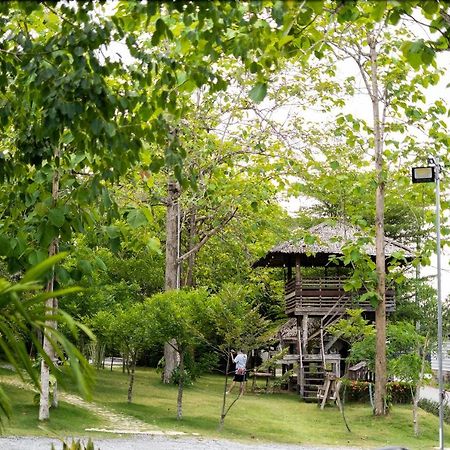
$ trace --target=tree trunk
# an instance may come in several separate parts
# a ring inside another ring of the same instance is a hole
[[[184,380],[184,352],[182,349],[179,353],[179,382],[178,386],[177,405],[177,420],[182,420],[182,402],[183,398]]]
[[[177,182],[171,180],[168,184],[167,209],[166,220],[166,250],[165,273],[165,291],[168,291],[179,288],[178,270],[179,244],[179,228],[178,224],[179,216],[179,211],[178,200],[180,193],[180,189]],[[177,355],[174,349],[177,343],[173,342],[171,346],[168,342],[164,346],[164,356],[165,362],[163,378],[163,383],[170,383],[172,372],[177,367],[178,361]]]
[[[49,398],[50,378],[49,380],[50,374],[49,367],[46,362],[42,358],[41,365],[41,374],[40,378],[41,388],[40,398],[39,417],[39,421],[49,420],[49,411],[50,405]],[[43,345],[43,349],[48,356],[52,357],[53,353],[53,349],[46,335],[44,333]],[[47,299],[45,306],[47,311],[53,307],[53,303],[52,299]],[[51,284],[53,280],[48,282],[47,289],[48,291],[50,289],[49,285]],[[49,321],[45,323],[49,326]]]
[[[196,256],[196,252],[192,252],[189,256],[187,262],[187,267],[186,274],[185,285],[189,287],[193,287],[195,283],[194,276],[194,271]],[[188,251],[192,250],[195,244],[196,230],[196,209],[197,208],[193,207],[191,213],[189,221],[189,234]]]
[[[423,345],[422,349],[421,361],[421,365],[418,382],[415,388],[415,394],[413,397],[413,417],[414,433],[416,437],[419,436],[419,424],[418,405],[420,398],[420,390],[422,386],[425,372],[426,358],[428,351],[429,333],[427,333]],[[417,351],[420,353],[420,344]]]
[[[229,360],[230,362],[230,350],[228,347],[227,352],[227,361],[226,366],[225,377],[223,393],[223,399],[221,413],[219,424],[219,432],[223,429],[225,417],[226,417],[226,394],[227,390],[228,376],[230,365]]]
[[[375,161],[377,187],[376,192],[376,213],[375,218],[377,287],[378,303],[375,313],[376,335],[375,385],[374,415],[386,415],[386,385],[387,381],[386,346],[386,317],[385,288],[386,276],[385,261],[384,238],[384,207],[385,185],[383,166],[383,144],[384,124],[380,117],[380,99],[378,81],[377,76],[378,76],[376,40],[370,33],[368,37],[368,42],[370,50],[371,86],[371,96],[374,127]]]
[[[49,419],[50,397],[50,371],[48,366],[44,359],[41,360],[41,392],[40,397],[39,420],[42,421]],[[47,336],[50,331],[49,329],[54,327],[54,320],[46,320],[45,324],[48,329],[44,334],[43,341],[43,349],[50,359],[54,360],[54,350]],[[45,306],[46,314],[52,314],[54,306],[54,299],[52,298],[46,300]],[[49,251],[49,256],[57,255],[57,242],[55,238],[50,246]],[[54,275],[53,273],[46,287],[46,292],[53,292],[54,279]]]
[[[58,407],[58,384],[56,380],[55,380],[53,385],[52,392],[52,396],[51,407],[56,408]],[[57,312],[58,306],[58,299],[54,297],[53,302],[53,310]],[[53,322],[53,326],[56,331],[57,328],[57,322]],[[56,281],[54,280],[53,281],[53,288]],[[54,279],[54,275],[53,278]]]
[[[137,355],[134,352],[133,355],[131,359],[131,370],[129,374],[130,375],[129,379],[128,396],[128,402],[131,403],[132,401],[132,392],[134,383],[135,375],[135,371]]]
[[[49,420],[49,409],[50,405],[49,398],[49,380],[50,374],[49,367],[43,359],[41,365],[41,390],[39,410],[39,421]],[[56,207],[59,194],[59,182],[60,178],[58,170],[55,169],[52,180],[52,207]],[[43,349],[50,359],[54,360],[54,351],[47,337],[46,333],[44,333],[43,340]],[[57,309],[57,300],[53,298],[49,298],[45,304],[46,310],[46,314],[53,314],[56,306]],[[47,253],[49,257],[56,255],[58,252],[58,239],[57,237],[52,240]],[[50,280],[48,282],[46,288],[46,292],[53,292],[54,288],[55,278],[54,268],[53,268]],[[52,320],[47,320],[45,324],[48,327],[47,334],[51,328],[55,328],[57,324]],[[55,159],[59,157],[59,151],[55,151],[54,155]],[[55,385],[56,404],[57,406],[57,396],[56,387]]]

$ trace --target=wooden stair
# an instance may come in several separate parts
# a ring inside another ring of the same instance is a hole
[[[304,360],[303,366],[304,380],[304,390],[303,397],[304,401],[309,402],[316,402],[318,390],[323,386],[324,382],[325,373],[320,355],[308,355],[308,358]]]

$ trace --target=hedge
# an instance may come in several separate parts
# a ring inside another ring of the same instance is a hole
[[[431,400],[425,399],[420,399],[418,404],[420,408],[436,416],[439,416],[439,402]],[[446,423],[450,424],[450,407],[444,403],[443,408],[443,418]]]
[[[345,379],[341,379],[343,387],[342,385],[341,392],[345,392],[344,402],[370,402],[370,391],[369,386],[371,383],[363,381],[357,381]],[[412,384],[407,382],[388,382],[386,387],[389,402],[395,404],[407,404],[412,403]],[[374,386],[372,382],[372,397],[374,394]]]

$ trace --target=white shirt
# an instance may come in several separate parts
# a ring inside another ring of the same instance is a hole
[[[247,356],[246,354],[240,353],[234,358],[233,357],[233,361],[236,365],[236,369],[244,369],[246,368]]]

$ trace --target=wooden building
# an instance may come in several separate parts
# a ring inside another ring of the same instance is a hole
[[[358,291],[347,291],[343,288],[350,276],[350,269],[335,257],[343,256],[343,246],[360,238],[368,240],[363,249],[370,258],[375,259],[375,246],[356,228],[343,223],[331,224],[325,222],[310,229],[309,233],[315,237],[314,243],[307,243],[303,240],[284,242],[274,247],[263,257],[254,263],[253,267],[283,267],[285,271],[285,311],[289,318],[284,345],[289,345],[290,351],[283,361],[287,369],[298,363],[298,374],[295,381],[301,396],[306,400],[316,400],[318,387],[322,386],[325,372],[332,372],[338,377],[342,376],[343,361],[349,351],[345,343],[328,333],[326,328],[344,316],[347,309],[354,308],[362,309],[366,318],[373,319],[375,309],[369,301],[359,301],[359,297],[365,292],[363,287]],[[412,255],[410,250],[386,237],[385,244],[385,252],[387,260],[395,253],[402,252],[408,260]],[[394,290],[388,288],[386,292],[386,312],[392,312],[395,308]]]

